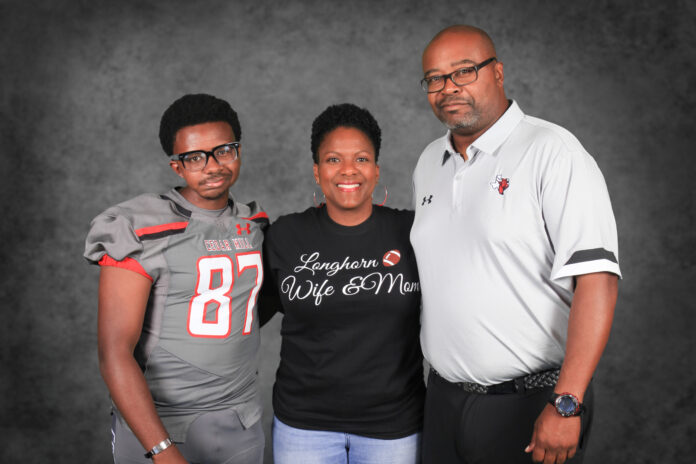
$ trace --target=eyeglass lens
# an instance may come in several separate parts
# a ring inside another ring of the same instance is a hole
[[[429,78],[423,80],[423,85],[428,92],[434,92],[442,90],[446,86],[446,81],[450,78],[456,85],[461,86],[469,84],[477,80],[477,72],[476,68],[463,68],[453,72],[451,75],[444,76],[436,76]]]
[[[462,68],[456,70],[449,74],[429,77],[425,78],[421,81],[421,85],[424,90],[429,93],[432,93],[440,91],[444,88],[448,79],[458,86],[463,86],[472,83],[478,79],[478,70],[484,67],[490,63],[496,61],[495,56],[482,62],[475,66]]]
[[[186,169],[193,171],[203,170],[208,160],[208,153],[201,151],[197,152],[192,152],[185,155],[182,160]],[[238,156],[238,151],[235,145],[228,144],[216,147],[212,153],[216,160],[220,164],[227,164],[235,161]]]

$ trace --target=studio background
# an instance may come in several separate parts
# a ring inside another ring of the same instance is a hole
[[[369,2],[118,1],[4,1],[0,2],[0,161],[2,210],[0,257],[1,282],[0,461],[4,463],[110,463],[109,396],[99,374],[96,350],[97,269],[81,257],[90,220],[107,207],[144,192],[163,192],[181,181],[170,171],[158,141],[159,118],[166,106],[185,93],[207,92],[228,100],[239,113],[242,126],[242,174],[232,192],[241,201],[259,200],[272,218],[311,206],[313,187],[309,139],[312,119],[330,104],[349,101],[368,108],[382,126],[381,183],[389,188],[388,206],[409,208],[412,170],[424,145],[445,133],[419,87],[421,51],[436,32],[452,23],[471,23],[490,32],[504,66],[506,91],[526,113],[560,124],[574,133],[597,161],[607,181],[618,226],[622,280],[612,335],[595,377],[597,412],[587,463],[692,463],[696,421],[693,409],[696,384],[694,365],[695,200],[694,177],[695,7],[688,1],[476,2],[462,0]],[[261,382],[267,433],[272,415],[271,390],[278,361],[280,315],[262,330]],[[266,462],[271,463],[271,435],[267,435]]]

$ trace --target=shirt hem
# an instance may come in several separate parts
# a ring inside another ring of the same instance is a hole
[[[399,439],[409,436],[422,430],[422,421],[418,424],[414,424],[410,427],[406,429],[393,432],[376,432],[348,426],[339,426],[336,424],[326,424],[326,426],[307,424],[306,422],[293,420],[275,412],[275,416],[278,420],[291,427],[305,430],[347,433],[371,438],[382,439]]]
[[[563,278],[599,272],[608,272],[617,275],[620,279],[622,276],[618,264],[605,259],[602,260],[570,264],[564,266],[551,276],[552,280],[557,280]]]

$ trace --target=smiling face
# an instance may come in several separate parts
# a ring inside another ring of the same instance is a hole
[[[468,136],[474,139],[487,130],[504,112],[507,107],[507,101],[503,87],[503,65],[499,62],[492,62],[478,71],[478,80],[463,86],[457,86],[449,78],[441,91],[428,94],[428,100],[436,116],[456,135]],[[476,65],[496,55],[495,49],[489,38],[481,34],[476,28],[459,27],[447,29],[436,36],[426,48],[422,59],[424,77],[447,74],[459,69]]]
[[[228,164],[220,164],[211,156],[202,171],[191,171],[186,169],[180,161],[171,161],[170,165],[174,172],[185,180],[187,185],[181,190],[181,194],[194,205],[204,209],[222,209],[227,205],[229,189],[237,180],[241,165],[240,158]],[[198,150],[210,151],[211,149],[220,145],[236,141],[235,135],[230,125],[226,122],[218,121],[183,127],[176,134],[173,147],[173,153],[178,154]]]
[[[346,226],[357,225],[368,219],[372,211],[372,193],[379,178],[379,167],[376,163],[375,158],[374,148],[368,136],[358,129],[350,127],[339,127],[326,134],[317,151],[318,163],[314,164],[314,177],[325,195],[327,211],[333,221]]]

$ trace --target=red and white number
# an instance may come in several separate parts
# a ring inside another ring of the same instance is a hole
[[[239,253],[236,256],[239,276],[248,269],[256,269],[256,280],[255,284],[251,290],[247,299],[245,319],[243,330],[243,334],[245,335],[250,333],[253,320],[253,308],[256,302],[258,293],[263,279],[263,266],[260,252],[251,252],[247,253]]]
[[[228,336],[231,331],[231,317],[232,305],[231,294],[235,279],[234,264],[231,258],[226,255],[201,257],[197,263],[197,281],[195,293],[190,302],[188,317],[188,330],[189,334],[196,337],[223,338]],[[245,320],[243,331],[245,335],[250,333],[253,320],[253,309],[259,289],[263,280],[263,272],[261,255],[258,251],[236,255],[238,272],[237,277],[250,268],[257,268],[256,281],[247,298]],[[216,305],[214,317],[207,317],[207,308],[212,304]],[[216,275],[219,276],[216,287],[212,287]]]

